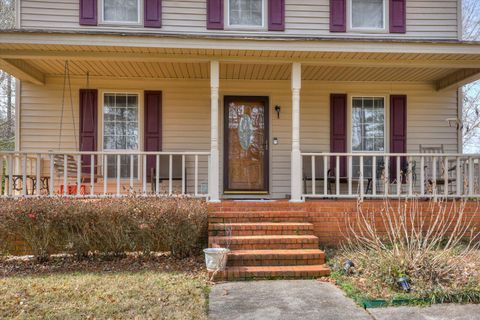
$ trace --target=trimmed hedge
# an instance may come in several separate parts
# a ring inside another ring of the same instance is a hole
[[[53,253],[68,253],[83,256],[93,253],[118,255],[134,251],[152,252],[170,250],[174,256],[183,257],[195,254],[204,246],[207,238],[207,207],[205,202],[197,199],[177,197],[166,198],[144,197],[128,197],[87,200],[56,198],[0,199],[0,250],[4,254],[8,254],[14,240],[24,241],[39,260],[46,259]]]

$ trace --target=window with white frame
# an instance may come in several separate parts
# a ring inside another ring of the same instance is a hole
[[[352,97],[351,126],[351,144],[352,152],[385,152],[385,97]],[[372,167],[373,157],[364,157],[364,177],[372,177]],[[353,176],[359,177],[360,173],[360,165],[358,156],[353,158]],[[379,176],[383,166],[383,160],[380,156],[377,160],[377,176]]]
[[[265,6],[265,0],[227,0],[227,12],[228,26],[233,27],[253,27],[260,28],[264,26]]]
[[[108,23],[140,23],[140,0],[101,0],[101,7],[103,14],[103,22]]]
[[[139,124],[138,120],[139,116],[139,99],[137,94],[121,93],[104,93],[103,118],[103,149],[106,151],[139,151]],[[129,178],[131,166],[131,155],[122,155],[120,161],[120,172],[121,178]],[[117,157],[113,155],[107,157],[107,169],[108,177],[117,177]],[[136,155],[133,158],[133,176],[138,178],[138,159]]]
[[[350,24],[352,29],[377,30],[381,30],[385,29],[385,17],[386,7],[385,0],[350,0]]]

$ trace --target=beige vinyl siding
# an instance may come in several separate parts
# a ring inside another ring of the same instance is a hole
[[[79,9],[78,0],[63,0],[59,1],[45,0],[21,0],[20,8],[21,28],[31,29],[97,30],[127,32],[178,33],[218,34],[241,35],[286,36],[352,37],[383,37],[424,39],[457,39],[458,17],[458,0],[407,0],[407,34],[391,34],[379,33],[375,34],[343,33],[329,33],[329,0],[286,0],[286,32],[211,31],[206,29],[206,0],[188,0],[181,1],[163,0],[162,29],[144,28],[140,26],[133,27],[111,26],[83,27],[78,24]]]
[[[407,148],[409,152],[418,152],[419,144],[436,145],[444,144],[446,152],[457,152],[457,129],[449,126],[446,119],[457,117],[457,98],[455,90],[438,93],[430,85],[417,83],[378,83],[343,82],[333,83],[314,81],[304,81],[301,93],[301,151],[306,152],[329,152],[330,122],[329,94],[334,93],[377,95],[404,94],[408,96]],[[209,81],[201,80],[171,80],[167,81],[153,80],[92,80],[91,86],[101,90],[105,89],[126,91],[133,90],[163,90],[163,151],[210,151],[210,94]],[[290,81],[262,81],[220,80],[221,108],[224,95],[249,95],[268,96],[270,101],[270,137],[278,139],[279,145],[270,144],[270,184],[272,197],[281,198],[290,193],[291,108]],[[45,87],[22,83],[20,123],[20,149],[27,151],[40,150],[45,151],[57,149],[60,123],[62,92],[62,78],[48,78]],[[75,141],[69,106],[65,109],[64,128],[62,138],[62,149],[75,150]],[[76,127],[78,131],[78,89],[85,86],[85,80],[73,80],[73,96]],[[221,150],[223,155],[223,108],[219,114]],[[202,163],[201,181],[206,182],[206,163]],[[277,105],[282,106],[279,120],[273,109]],[[190,186],[193,178],[189,176]]]

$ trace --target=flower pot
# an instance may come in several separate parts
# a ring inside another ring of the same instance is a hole
[[[225,269],[227,261],[227,257],[230,250],[226,248],[206,248],[208,249],[204,249],[206,265],[208,271],[221,271]]]

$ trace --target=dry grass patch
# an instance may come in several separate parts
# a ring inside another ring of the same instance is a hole
[[[207,287],[204,281],[194,276],[177,273],[160,273],[149,271],[138,273],[95,274],[93,273],[59,274],[44,276],[13,277],[0,279],[0,318],[39,319],[132,319],[136,318],[145,319],[206,319],[207,295]]]
[[[207,277],[202,256],[185,259],[176,259],[168,253],[159,253],[146,257],[140,254],[129,254],[123,258],[94,256],[80,261],[71,256],[54,256],[47,262],[39,263],[32,257],[16,257],[0,261],[0,319],[159,319],[207,319],[208,288]]]

